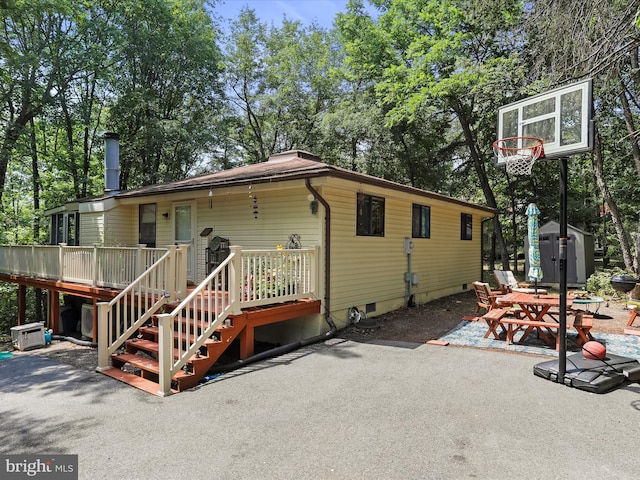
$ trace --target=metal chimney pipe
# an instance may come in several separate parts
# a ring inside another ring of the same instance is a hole
[[[105,151],[105,193],[118,193],[120,189],[119,180],[119,141],[120,137],[117,133],[109,132],[104,133]]]

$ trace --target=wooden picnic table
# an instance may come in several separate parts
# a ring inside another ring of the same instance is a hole
[[[516,292],[512,292],[498,297],[496,302],[502,306],[511,306],[518,305],[524,314],[532,321],[542,322],[550,320],[557,323],[558,321],[554,316],[557,312],[560,306],[560,296],[544,294],[537,295],[528,293]],[[566,303],[567,311],[571,306],[573,302],[573,297],[567,296]]]
[[[507,336],[507,343],[512,343],[514,332],[526,327],[518,342],[522,343],[535,329],[543,341],[558,348],[558,320],[555,316],[558,312],[560,305],[560,299],[558,295],[536,294],[513,292],[497,297],[497,304],[502,307],[513,307],[517,305],[526,318],[514,319],[502,318],[499,323],[508,325]],[[567,310],[572,306],[573,297],[567,297],[566,304]]]

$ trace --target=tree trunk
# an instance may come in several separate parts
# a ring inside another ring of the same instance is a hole
[[[32,118],[30,121],[31,131],[31,148],[32,170],[33,205],[34,206],[33,233],[34,244],[39,243],[40,227],[40,220],[39,211],[40,207],[39,194],[39,182],[40,184],[36,135],[35,124]],[[44,302],[45,296],[42,289],[35,287],[35,322],[46,320],[45,315]]]
[[[8,166],[15,146],[26,125],[35,117],[40,109],[24,109],[20,116],[8,124],[5,130],[4,138],[0,147],[0,210],[3,210],[2,201]]]
[[[628,137],[631,143],[631,148],[635,165],[639,176],[640,176],[640,149],[638,145],[637,134],[631,110],[626,94],[626,88],[623,82],[621,80],[622,90],[619,96],[622,105],[625,122],[629,136]]]
[[[615,201],[609,191],[604,176],[604,162],[602,153],[601,142],[598,130],[596,128],[593,162],[593,172],[596,184],[601,192],[604,202],[608,207],[610,211],[613,224],[619,241],[624,263],[626,268],[637,273],[633,266],[634,262],[632,258],[630,245]]]
[[[471,126],[462,106],[453,104],[452,107],[461,125],[467,145],[474,163],[474,166],[478,176],[483,193],[489,207],[498,210],[497,203],[486,173],[485,164],[480,155],[477,149],[476,142],[472,131]],[[493,225],[497,243],[501,256],[502,269],[506,270],[510,270],[509,261],[509,254],[502,230],[498,213],[493,218]]]

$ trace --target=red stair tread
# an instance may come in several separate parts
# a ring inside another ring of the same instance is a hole
[[[159,349],[159,343],[144,339],[137,339],[135,340],[128,340],[126,343],[132,346],[141,350],[149,351],[151,352],[158,353]]]
[[[140,332],[144,333],[149,334],[157,338],[159,337],[159,327],[153,326],[155,327],[141,327]],[[187,339],[190,343],[194,343],[196,337],[192,333],[188,333],[182,332],[181,338],[183,342]],[[174,340],[178,340],[178,332],[174,331],[173,336]]]
[[[126,372],[116,368],[112,367],[108,369],[101,371],[103,374],[122,382],[149,393],[160,396],[158,383],[153,382],[131,373]],[[173,389],[172,392],[177,393]]]
[[[132,365],[153,373],[159,374],[159,366],[158,362],[152,359],[145,358],[138,355],[133,354],[129,353],[122,353],[124,354],[114,355],[114,358],[125,363],[128,363]]]

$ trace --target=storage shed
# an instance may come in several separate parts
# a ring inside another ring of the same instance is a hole
[[[571,225],[567,225],[568,242],[567,253],[567,285],[572,286],[582,286],[594,272],[594,242],[593,235]],[[543,274],[542,283],[560,283],[559,254],[560,223],[554,221],[550,221],[539,228],[540,255]],[[525,235],[525,273],[529,270],[528,251],[528,239]]]

